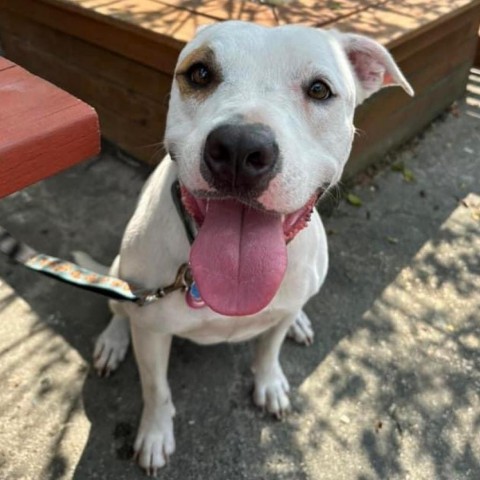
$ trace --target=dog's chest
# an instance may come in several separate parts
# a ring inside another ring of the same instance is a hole
[[[228,317],[219,315],[208,308],[194,309],[190,308],[185,301],[184,294],[175,293],[164,298],[159,302],[148,307],[137,307],[133,304],[125,305],[129,317],[140,327],[170,335],[183,337],[200,344],[213,344],[223,342],[235,342],[247,340],[260,334],[285,318],[285,313],[274,304],[256,315],[241,317]]]
[[[244,341],[256,336],[268,329],[280,320],[281,316],[272,311],[267,311],[256,315],[247,317],[213,317],[202,320],[193,328],[183,331],[176,334],[200,344],[212,344],[222,342],[235,342]]]

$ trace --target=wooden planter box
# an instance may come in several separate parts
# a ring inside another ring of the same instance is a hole
[[[464,91],[469,71],[475,55],[480,14],[480,0],[337,0],[294,0],[286,6],[273,8],[248,1],[237,0],[0,0],[0,38],[7,57],[88,102],[98,110],[103,135],[134,156],[151,164],[161,160],[161,149],[168,94],[177,55],[182,47],[192,36],[197,26],[227,19],[251,20],[266,25],[300,23],[368,34],[388,47],[416,91],[416,97],[412,100],[399,89],[388,89],[375,96],[357,111],[356,126],[364,133],[356,139],[351,159],[347,167],[347,175],[354,173],[417,133]]]
[[[474,66],[478,68],[480,67],[480,29],[478,33],[477,44],[476,53],[474,61]]]

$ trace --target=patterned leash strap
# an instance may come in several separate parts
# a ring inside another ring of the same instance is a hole
[[[130,301],[142,306],[153,302],[176,290],[188,291],[192,285],[193,281],[190,270],[187,264],[182,264],[179,268],[174,282],[166,287],[154,289],[142,289],[132,285],[125,281],[118,278],[100,274],[71,262],[37,252],[31,247],[16,239],[0,225],[0,252],[6,255],[9,259],[30,269],[83,289],[101,294],[117,301]]]

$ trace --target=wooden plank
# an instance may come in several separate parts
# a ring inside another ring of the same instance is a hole
[[[87,42],[34,22],[22,16],[8,12],[4,12],[0,17],[0,30],[4,31],[4,36],[14,37],[28,48],[55,56],[63,62],[73,65],[79,70],[86,70],[97,77],[101,77],[129,92],[133,91],[137,94],[158,102],[167,98],[172,80],[171,76],[104,49],[99,48]],[[44,68],[34,58],[30,59],[28,55],[24,55],[17,61],[31,68],[48,80],[48,69]],[[5,43],[9,42],[9,38],[5,38]],[[35,56],[37,54],[31,51],[31,55]],[[15,56],[15,51],[10,53]]]
[[[479,30],[479,35],[477,41],[477,45],[475,57],[474,62],[474,64],[477,68],[480,67],[480,32]]]
[[[445,22],[432,27],[427,34],[422,34],[412,39],[403,41],[390,49],[392,54],[397,62],[401,62],[406,59],[415,57],[417,53],[421,52],[426,47],[438,44],[443,39],[452,33],[461,31],[464,27],[463,35],[465,38],[471,34],[471,25],[477,25],[476,29],[480,20],[480,8],[474,7],[462,12]],[[439,46],[438,50],[441,50]]]
[[[28,16],[36,21],[79,38],[87,38],[90,42],[167,73],[173,73],[176,57],[180,48],[192,37],[197,26],[212,23],[212,18],[166,4],[159,8],[159,0],[112,0],[108,2],[98,0],[89,8],[80,7],[80,3],[86,5],[94,0],[17,0],[13,3],[6,0],[0,0],[0,8]],[[350,30],[368,34],[390,47],[396,46],[402,43],[400,39],[410,36],[415,37],[422,31],[445,21],[453,16],[479,6],[480,0],[436,0],[428,2],[424,0],[406,0],[400,4],[395,1],[375,3],[360,12],[344,17],[330,25],[345,30]],[[115,15],[100,13],[115,6]],[[315,25],[317,16],[313,16],[308,23]],[[299,16],[298,21],[307,21]]]
[[[267,6],[247,0],[204,0],[200,1],[180,0],[137,0],[133,1],[116,0],[108,3],[96,0],[55,0],[59,2],[73,4],[78,8],[91,9],[98,13],[115,17],[122,15],[128,21],[145,28],[150,28],[153,22],[158,25],[162,22],[162,16],[168,7],[168,11],[172,9],[181,10],[209,18],[210,22],[222,20],[237,20],[250,21],[272,26],[276,25],[276,19],[273,10]],[[156,5],[152,11],[152,5]],[[149,13],[145,17],[145,12]]]
[[[435,44],[421,52],[418,56],[414,57],[405,65],[401,65],[414,89],[416,97],[412,100],[406,96],[404,92],[397,88],[388,89],[373,97],[358,109],[356,116],[357,121],[362,122],[364,117],[372,117],[372,110],[377,114],[382,115],[384,111],[396,111],[425,93],[428,94],[432,86],[458,69],[460,65],[471,64],[475,47],[471,37],[465,40],[465,36],[459,36],[456,41],[450,38],[445,39],[455,46],[454,53],[445,56],[445,51],[440,44],[437,50]],[[377,103],[376,97],[381,96],[381,102]],[[415,65],[414,70],[410,65]]]
[[[392,0],[340,0],[333,2],[314,0],[294,0],[285,5],[276,6],[274,15],[272,9],[264,5],[260,5],[248,0],[206,0],[199,2],[188,0],[114,0],[107,2],[100,0],[43,0],[58,5],[62,4],[69,8],[76,8],[84,14],[98,14],[122,21],[139,28],[173,36],[183,42],[188,41],[194,31],[186,17],[177,12],[182,21],[177,21],[177,27],[174,32],[167,24],[172,21],[171,14],[173,10],[191,13],[193,24],[201,24],[206,17],[211,20],[244,20],[270,26],[291,23],[300,23],[316,26],[343,26],[346,22],[351,26],[350,30],[355,31],[360,21],[360,28],[370,25],[375,28],[369,32],[375,38],[379,30],[387,28],[381,35],[385,36],[386,32],[394,35],[398,32],[406,33],[434,21],[470,4],[473,0],[406,0],[399,2]]]
[[[223,0],[207,0],[200,5],[190,0],[130,0],[130,11],[125,0],[39,0],[32,6],[32,0],[19,0],[8,4],[9,11],[21,12],[56,30],[45,34],[46,28],[35,29],[32,22],[24,40],[63,59],[70,69],[85,70],[92,79],[86,81],[85,94],[95,96],[91,81],[97,81],[102,91],[104,83],[111,83],[122,89],[128,89],[128,77],[133,78],[138,69],[131,60],[149,66],[142,72],[146,78],[130,87],[141,97],[148,96],[155,101],[159,96],[152,88],[155,83],[154,69],[172,72],[176,54],[183,42],[174,34],[169,40],[166,56],[159,49],[165,48],[163,34],[159,34],[159,23],[163,22],[153,8],[153,4],[161,5],[161,11],[180,10],[197,20],[201,17],[209,21],[220,16],[214,6],[229,7]],[[461,36],[470,37],[473,23],[478,20],[480,0],[437,0],[430,2],[411,0],[401,2],[372,0],[364,2],[359,6],[360,11],[349,9],[346,1],[332,26],[338,27],[355,21],[354,28],[361,31],[364,26],[360,21],[366,21],[374,36],[385,42],[391,41],[392,51],[420,95],[427,92],[442,76],[448,75],[472,53],[461,42]],[[151,159],[150,155],[163,130],[163,123],[155,121],[141,125],[145,110],[137,105],[132,106],[136,120],[129,123],[127,104],[124,113],[112,108],[109,104],[115,104],[117,96],[115,89],[107,86],[109,102],[95,100],[106,129],[106,134],[124,148],[138,156]],[[393,89],[381,95],[382,101],[359,111],[358,117],[362,123],[362,115],[371,116],[375,110],[375,118],[381,123],[384,113],[403,109],[410,100]],[[5,19],[3,28],[11,32],[25,29],[20,24],[15,26],[10,19]],[[113,15],[98,14],[94,9],[117,9]],[[316,0],[305,0],[303,8],[307,9],[316,5]],[[231,12],[237,12],[243,2],[239,1],[232,5]],[[381,20],[400,21],[399,25],[383,25]],[[115,71],[127,70],[129,75],[115,77]],[[310,24],[321,20],[311,12]],[[82,35],[94,44],[90,45],[81,39]],[[76,37],[66,36],[57,30],[62,30]],[[68,21],[60,22],[62,15],[67,15]],[[77,77],[77,83],[83,83],[83,77]],[[24,44],[24,59],[28,57]],[[75,81],[69,72],[69,82]],[[80,2],[84,11],[79,15],[80,9]],[[53,70],[59,72],[59,63]],[[402,19],[412,16],[406,23]],[[163,58],[171,57],[166,64]],[[185,26],[180,22],[179,26],[182,30]],[[68,61],[73,56],[76,61]],[[65,9],[58,8],[61,3]]]
[[[425,43],[431,44],[436,42],[438,38],[443,36],[450,31],[454,29],[466,19],[472,19],[472,11],[466,11],[442,27],[433,29],[428,35],[424,35],[412,42],[406,42],[393,49],[393,53],[397,61],[400,61],[407,56],[411,56],[414,50],[421,49]],[[23,23],[19,25],[19,20],[23,17],[16,15],[12,15],[5,11],[0,18],[0,26],[5,29],[12,31],[18,31],[21,27],[22,33],[26,27]],[[58,35],[54,38],[51,38],[50,48],[62,49],[65,53],[61,55],[66,59],[72,53],[63,42],[71,37],[62,37]],[[86,56],[90,62],[100,50],[93,48],[85,41],[82,50],[88,50]],[[95,68],[108,74],[109,72],[116,71],[117,68],[101,68],[105,59],[105,54],[98,60]],[[45,41],[44,35],[52,36],[53,31],[44,29],[40,33],[36,35],[37,39]],[[138,72],[138,69],[131,77],[133,81],[144,76],[145,72]],[[124,61],[118,70],[121,72],[129,67],[133,63]],[[39,25],[33,22],[29,22],[29,30],[38,29]],[[172,60],[169,70],[173,69],[175,59]],[[116,55],[117,60],[123,59],[123,56]],[[75,51],[75,55],[78,56],[78,51]],[[89,62],[84,62],[86,67]],[[57,41],[60,37],[63,41]],[[111,57],[109,63],[113,63]],[[24,24],[26,19],[24,18]]]
[[[96,75],[78,68],[73,64],[64,62],[59,58],[34,48],[30,45],[22,43],[21,38],[5,36],[4,44],[12,59],[23,65],[27,66],[31,71],[44,77],[48,80],[96,107],[102,106],[109,109],[118,116],[127,116],[133,123],[137,123],[147,128],[162,121],[164,114],[162,106],[162,96],[156,101],[142,96],[126,87],[106,81]],[[165,99],[169,88],[169,83],[165,90]]]
[[[268,6],[259,4],[249,0],[205,0],[198,2],[192,2],[188,0],[153,0],[159,3],[170,5],[219,20],[237,20],[250,21],[270,26],[281,24],[305,22],[324,25],[379,4],[390,0],[338,0],[334,1],[316,0],[292,0],[283,5],[277,5],[274,10]],[[72,1],[86,5],[80,0],[60,0],[64,1]]]
[[[353,31],[361,31],[368,34],[387,45],[392,46],[403,36],[421,31],[433,22],[443,21],[453,15],[459,10],[479,4],[480,0],[405,0],[401,2],[392,1],[352,2],[348,10],[349,2],[337,3],[343,13],[337,15],[333,12],[329,18],[322,17],[328,9],[324,2],[310,2],[305,5],[303,1],[276,8],[277,12],[281,10],[281,23],[304,23],[315,26],[328,24],[337,28]],[[191,38],[197,26],[219,18],[232,18],[245,19],[241,17],[228,17],[229,13],[238,14],[233,4],[243,5],[241,1],[236,2],[215,0],[219,6],[209,17],[200,14],[203,2],[194,3],[183,0],[113,0],[109,2],[98,0],[40,0],[57,5],[63,4],[65,8],[74,8],[85,15],[103,15],[110,19],[124,22],[130,28],[146,30],[171,37],[183,43]],[[258,23],[275,26],[276,22],[260,13],[258,18],[254,18]],[[264,12],[265,7],[257,6],[258,12]],[[355,7],[352,3],[360,3],[360,7]],[[165,1],[173,3],[169,6]],[[183,9],[190,8],[195,11]]]
[[[208,18],[212,21],[236,20],[249,21],[269,26],[274,26],[284,23],[313,22],[318,25],[332,23],[339,19],[368,8],[391,0],[339,0],[327,2],[320,0],[291,0],[286,6],[280,5],[273,9],[266,5],[247,0],[204,0],[200,1],[182,0],[114,0],[106,2],[102,0],[50,0],[58,4],[62,3],[67,5],[123,20],[145,29],[159,28],[164,22],[164,15],[172,9],[185,11]],[[185,42],[191,38],[179,33]]]
[[[2,71],[10,68],[15,67],[15,64],[7,59],[3,57],[0,57],[0,71]]]
[[[4,26],[16,32],[15,36],[4,30],[4,45],[11,57],[28,68],[78,96],[96,107],[100,120],[102,134],[136,157],[151,164],[163,137],[168,95],[171,83],[171,77],[94,46],[39,25],[33,24],[16,15],[8,14],[3,17]],[[150,93],[150,97],[143,94]]]
[[[355,139],[351,157],[346,167],[345,176],[349,177],[362,170],[375,161],[379,160],[386,152],[402,144],[428,125],[431,121],[448,107],[454,99],[459,98],[464,92],[471,61],[458,68],[446,78],[431,87],[430,91],[412,101],[401,110],[384,111],[376,116],[375,126],[369,119],[372,115],[364,117],[363,121],[357,124],[364,133]],[[371,111],[382,105],[382,94],[379,94],[371,106]]]
[[[345,1],[335,1],[329,2],[314,0],[294,0],[276,7],[277,16],[279,24],[304,24],[317,27],[324,27],[332,25],[348,17],[395,0]]]
[[[478,11],[480,0],[436,0],[432,1],[418,0],[409,0],[401,2],[390,2],[366,10],[336,22],[333,26],[343,31],[352,31],[370,36],[390,49],[411,38],[417,37],[440,24],[444,24],[452,18],[461,14],[466,11]]]
[[[95,20],[97,23],[110,25],[122,30],[134,33],[138,36],[155,40],[159,44],[164,44],[179,49],[192,37],[199,26],[212,23],[212,18],[194,13],[190,11],[176,8],[170,5],[160,5],[152,0],[114,0],[102,2],[97,7],[85,8],[73,1],[51,0],[17,0],[13,2],[6,0],[0,0],[0,8],[27,15],[31,18],[68,33],[80,36],[82,38],[99,35],[97,31],[84,30],[78,26],[83,25],[85,19]],[[115,14],[107,14],[103,13],[105,6],[113,1],[116,5]],[[68,26],[60,21],[64,17],[68,22]],[[102,35],[103,40],[109,40]],[[128,45],[121,46],[128,49]],[[64,14],[74,14],[69,16]],[[54,15],[53,19],[50,15]]]
[[[100,120],[102,135],[136,158],[150,165],[154,165],[160,161],[164,156],[163,141],[164,122],[158,125],[158,131],[148,131],[135,124],[132,124],[127,118],[116,115],[107,109],[100,107],[97,109]]]
[[[455,43],[452,39],[450,42],[453,52],[445,56],[445,51],[440,48],[436,52],[434,45],[422,51],[420,55],[412,59],[412,63],[420,63],[420,60],[424,59],[424,66],[409,74],[409,80],[411,81],[416,93],[415,97],[411,100],[399,89],[395,88],[383,90],[370,99],[356,111],[356,120],[360,122],[366,121],[371,122],[372,118],[371,112],[374,111],[381,116],[386,112],[397,111],[405,107],[406,103],[414,102],[420,97],[429,93],[433,87],[444,79],[450,76],[460,68],[466,65],[472,65],[473,55],[475,47],[474,37],[464,37],[460,36]]]
[[[16,191],[98,153],[100,148],[98,120],[95,111],[89,106],[56,87],[16,66],[12,68],[10,62],[0,57],[0,103],[2,107],[2,114],[0,118],[0,198]]]
[[[166,113],[166,103],[146,98],[124,87],[114,84],[87,71],[78,69],[73,65],[43,51],[34,49],[30,46],[23,44],[20,38],[6,36],[4,40],[5,46],[14,60],[26,65],[33,71],[40,74],[57,85],[79,97],[96,108],[99,115],[102,134],[113,141],[122,143],[122,147],[127,143],[137,152],[145,147],[145,143],[149,144],[160,141],[163,137],[164,124]],[[113,128],[116,136],[110,136]],[[109,126],[112,121],[114,126]]]
[[[148,30],[140,31],[131,31],[118,21],[113,21],[108,17],[100,15],[94,18],[80,14],[74,9],[70,10],[56,7],[41,0],[17,0],[13,3],[6,0],[0,0],[0,13],[11,12],[27,17],[32,20],[53,29],[81,39],[87,39],[90,43],[166,73],[173,74],[179,51],[183,44],[169,37],[164,37]]]
[[[385,127],[390,126],[394,129],[394,124],[390,125],[390,120],[392,113],[402,112],[411,102],[401,102],[403,96],[401,92],[393,90],[382,91],[368,103],[362,106],[357,112],[355,119],[357,127],[361,130],[367,132],[369,136],[374,132]],[[451,77],[458,74],[459,71],[465,72],[465,82],[468,75],[468,70],[471,66],[471,56],[469,59],[449,70],[448,73],[438,77],[434,82],[431,82],[428,86],[418,93],[413,101],[416,105],[422,98],[428,98],[442,82]],[[451,102],[455,99],[449,93],[446,98]],[[388,119],[387,123],[381,118],[384,117]],[[376,115],[371,115],[373,110]]]
[[[49,80],[74,94],[95,107],[99,116],[102,134],[136,157],[149,163],[153,162],[152,157],[163,137],[167,106],[167,93],[170,87],[170,76],[165,86],[165,93],[155,99],[143,96],[128,86],[112,83],[109,79],[98,76],[98,72],[92,72],[78,67],[74,57],[70,63],[56,56],[50,51],[44,49],[43,45],[29,42],[28,38],[4,35],[4,45],[13,59],[27,66],[31,70],[45,77]]]
[[[443,66],[454,65],[455,61],[462,62],[467,59],[466,55],[471,53],[471,48],[473,35],[478,25],[470,19],[463,23],[458,25],[457,29],[436,40],[434,43],[424,45],[421,49],[417,50],[415,54],[400,61],[399,64],[406,77],[410,80],[421,71],[427,70],[434,74],[435,70]],[[447,29],[439,29],[445,33]],[[449,51],[448,55],[444,54]]]

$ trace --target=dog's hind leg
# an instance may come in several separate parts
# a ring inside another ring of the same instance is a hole
[[[130,341],[130,330],[128,317],[123,311],[120,304],[115,301],[110,301],[109,304],[111,310],[114,314],[108,326],[101,334],[98,338],[95,345],[93,358],[94,362],[94,366],[100,376],[109,376],[112,371],[114,371],[125,357]],[[115,258],[110,268],[97,262],[89,255],[80,251],[71,252],[75,260],[79,265],[83,267],[104,275],[118,276],[120,256]]]
[[[290,402],[288,396],[289,388],[289,384],[280,365],[279,356],[281,347],[288,330],[293,321],[292,317],[288,317],[260,336],[256,342],[254,362],[252,368],[254,375],[254,387],[253,400],[256,405],[265,408],[280,420],[290,408]]]
[[[294,339],[297,343],[304,344],[308,346],[312,345],[314,337],[314,333],[312,328],[311,321],[303,310],[301,310],[296,317],[294,323],[290,327],[287,334],[288,338]]]
[[[122,314],[115,313],[109,324],[96,341],[94,352],[94,366],[100,376],[109,376],[111,372],[115,370],[126,355],[130,341],[130,329],[128,317]]]

